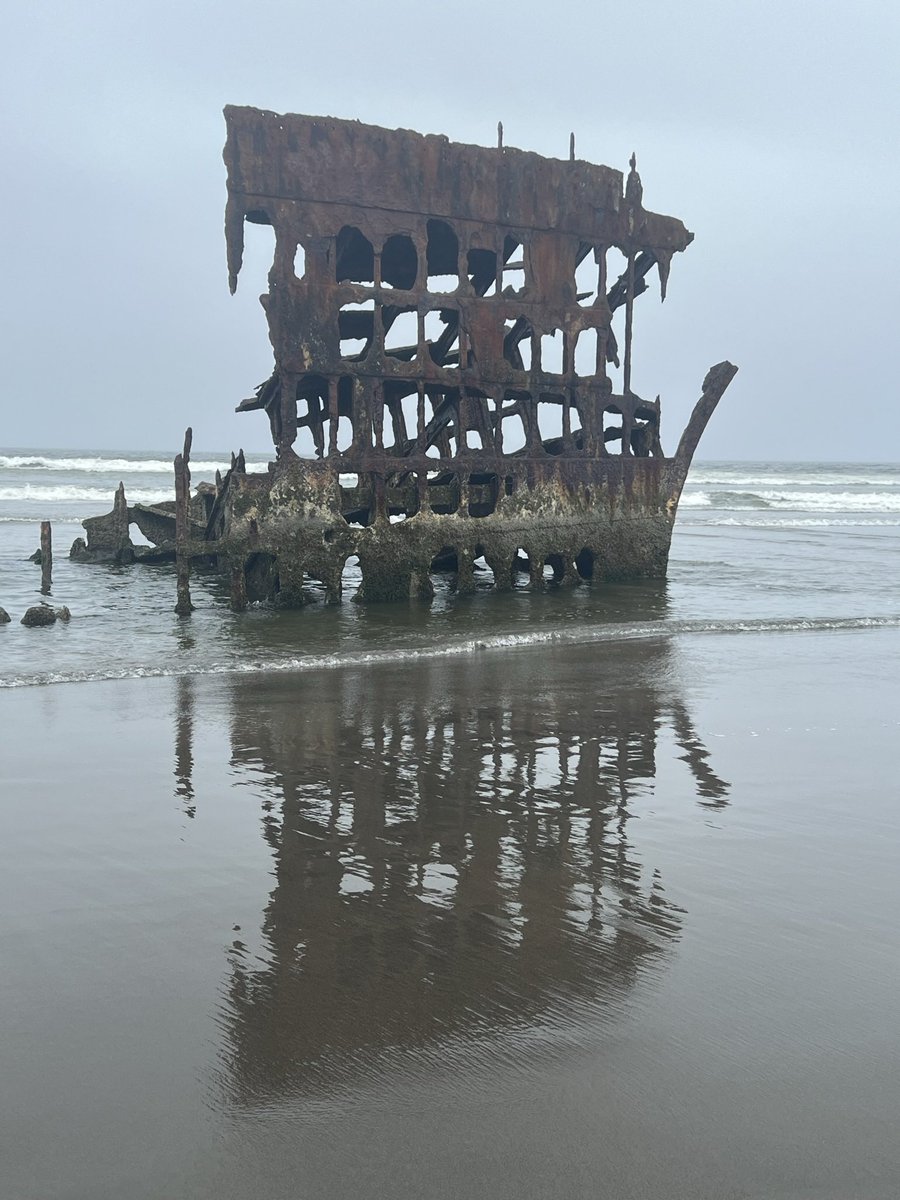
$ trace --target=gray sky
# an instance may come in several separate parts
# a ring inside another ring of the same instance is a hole
[[[704,437],[702,457],[900,459],[900,418],[894,368],[900,179],[898,156],[900,7],[893,3],[800,2],[576,2],[514,6],[462,0],[452,5],[390,0],[383,4],[268,0],[193,3],[189,0],[31,0],[5,9],[0,64],[0,153],[4,167],[1,445],[169,449],[191,422],[197,447],[266,451],[270,443],[264,414],[235,415],[233,406],[270,373],[272,358],[258,293],[264,291],[268,249],[251,247],[235,299],[228,292],[222,227],[225,195],[223,104],[356,118],[493,146],[501,118],[507,144],[566,158],[570,129],[576,131],[578,156],[623,169],[635,149],[647,207],[682,218],[697,239],[674,263],[664,307],[653,289],[636,304],[634,386],[641,394],[663,396],[663,445],[671,453],[708,365],[728,357],[742,368]]]

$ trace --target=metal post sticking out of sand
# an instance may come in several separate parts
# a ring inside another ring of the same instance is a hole
[[[174,461],[175,483],[176,553],[177,597],[175,612],[180,615],[189,615],[193,610],[190,594],[190,537],[191,533],[190,516],[190,472],[189,468],[192,431],[190,427],[186,430],[183,453],[176,456]]]
[[[52,537],[51,522],[42,520],[40,531],[41,569],[41,586],[40,590],[43,595],[51,594],[52,572]]]

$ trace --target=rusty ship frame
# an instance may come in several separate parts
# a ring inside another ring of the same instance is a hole
[[[267,414],[275,452],[267,471],[248,471],[242,452],[214,487],[190,497],[189,438],[176,466],[176,502],[150,509],[117,499],[118,515],[93,519],[82,552],[128,553],[130,521],[179,561],[179,609],[189,612],[189,561],[203,559],[230,573],[233,608],[258,600],[302,605],[309,580],[320,580],[327,601],[340,601],[345,563],[355,555],[363,578],[358,597],[370,601],[429,596],[435,571],[451,572],[459,593],[475,588],[476,562],[490,568],[496,589],[516,587],[525,571],[531,586],[665,577],[678,501],[699,439],[737,368],[725,361],[711,368],[673,456],[665,456],[660,441],[660,402],[637,395],[632,388],[634,305],[655,272],[664,300],[672,259],[694,239],[681,220],[647,211],[633,156],[629,173],[575,159],[551,159],[502,144],[489,148],[351,121],[230,106],[225,109],[227,188],[225,227],[231,292],[241,272],[246,223],[272,226],[276,240],[266,293],[260,297],[274,354],[274,372],[237,411]]]

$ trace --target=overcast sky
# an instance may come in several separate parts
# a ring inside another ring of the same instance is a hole
[[[623,169],[635,149],[647,208],[682,218],[697,239],[674,263],[664,307],[655,288],[636,303],[634,385],[641,394],[663,396],[663,445],[671,453],[708,366],[726,357],[741,366],[700,447],[703,458],[900,460],[900,410],[895,386],[900,172],[898,157],[900,6],[892,3],[669,1],[438,4],[392,0],[381,3],[157,0],[28,0],[5,8],[0,56],[0,160],[3,164],[3,355],[0,445],[154,449],[175,448],[189,422],[198,448],[265,451],[270,445],[265,414],[234,415],[234,406],[271,372],[272,356],[259,296],[269,264],[251,247],[236,298],[228,294],[223,231],[225,193],[223,105],[234,103],[445,133],[455,140],[494,145],[499,118],[508,144],[566,158],[570,129],[577,134],[577,156]]]

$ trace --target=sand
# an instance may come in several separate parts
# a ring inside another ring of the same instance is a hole
[[[900,952],[896,756],[900,633],[890,631],[715,635],[623,644],[476,653],[469,658],[351,670],[70,684],[0,691],[3,767],[0,854],[2,1181],[3,1198],[242,1197],[666,1197],[886,1197],[900,1190],[896,1077]]]

